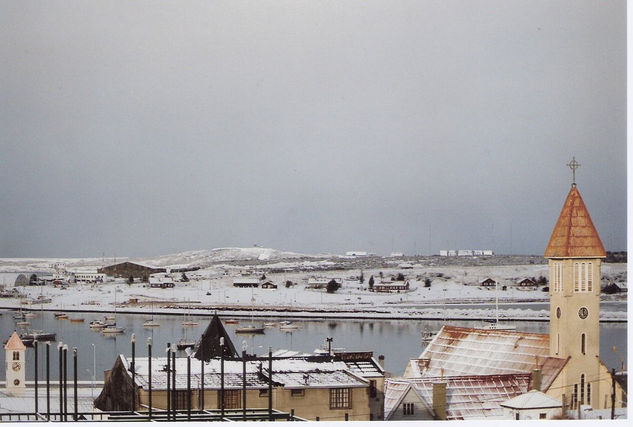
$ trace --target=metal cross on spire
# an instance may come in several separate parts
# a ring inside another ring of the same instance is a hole
[[[573,178],[572,184],[575,185],[575,170],[579,168],[582,165],[575,160],[575,156],[574,156],[571,162],[566,165],[572,170],[572,174]]]

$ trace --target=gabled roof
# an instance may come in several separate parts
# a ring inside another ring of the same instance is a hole
[[[230,338],[217,314],[214,315],[194,349],[194,357],[199,360],[209,361],[212,358],[221,356],[222,352],[224,353],[224,358],[230,358],[237,357],[238,354]],[[220,345],[220,337],[224,337],[224,344],[223,351],[221,346]]]
[[[5,346],[5,350],[24,350],[27,348],[26,347],[21,340],[16,331],[15,330],[7,342]]]
[[[444,325],[417,360],[411,360],[408,369],[408,377],[418,377],[509,374],[514,373],[530,373],[538,364],[542,372],[542,389],[546,391],[568,360],[549,356],[549,335],[524,332],[468,328]]]
[[[530,374],[510,374],[508,375],[492,375],[445,377],[444,378],[432,377],[409,379],[387,379],[385,386],[385,419],[389,420],[399,406],[409,389],[413,390],[428,409],[433,407],[433,382],[446,382],[446,414],[448,420],[478,419],[487,418],[499,418],[504,414],[500,404],[527,391],[530,379]]]
[[[564,203],[544,254],[545,258],[595,257],[602,258],[606,257],[606,253],[598,234],[592,222],[589,214],[577,188],[574,183],[571,188]]]
[[[515,397],[502,403],[500,406],[515,409],[531,409],[554,408],[562,408],[562,402],[553,398],[538,390],[532,390],[528,392]]]

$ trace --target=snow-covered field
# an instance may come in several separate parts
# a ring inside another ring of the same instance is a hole
[[[189,310],[193,313],[211,313],[215,310],[238,315],[247,313],[324,317],[419,318],[455,319],[466,318],[495,318],[494,308],[477,306],[452,308],[450,304],[494,303],[498,296],[500,318],[525,319],[548,319],[548,311],[516,307],[521,302],[548,302],[548,293],[541,290],[542,286],[529,290],[520,290],[516,284],[522,279],[548,277],[547,265],[540,257],[491,257],[448,260],[444,257],[378,257],[358,258],[333,255],[304,255],[263,248],[225,248],[210,250],[194,251],[143,259],[117,259],[164,267],[199,266],[199,270],[186,273],[190,282],[177,282],[174,289],[149,288],[145,283],[127,284],[123,278],[101,284],[73,284],[67,288],[26,286],[18,289],[26,298],[0,298],[0,307],[27,307],[31,309],[113,311],[116,298],[117,310],[127,312],[148,311],[181,313]],[[0,259],[0,284],[11,290],[18,272],[35,272],[52,273],[51,264],[63,261],[68,268],[102,267],[103,259],[86,258],[82,259]],[[410,291],[399,293],[375,293],[368,290],[369,277],[373,276],[376,284],[394,277],[401,272],[410,283]],[[620,286],[626,286],[626,264],[602,264],[603,286],[614,281]],[[278,285],[277,289],[239,288],[233,287],[233,279],[239,277],[261,277],[262,273]],[[328,293],[323,289],[308,289],[307,284],[311,277],[342,279],[343,285],[336,293]],[[603,320],[626,320],[626,311],[601,311]],[[26,303],[41,294],[52,299],[51,303],[31,305]],[[498,290],[480,285],[488,277],[498,282]],[[625,301],[626,297],[603,296],[604,301]],[[294,282],[293,286],[285,287],[287,281]],[[409,263],[413,268],[398,267]],[[424,286],[427,279],[431,281],[430,287]],[[360,283],[361,270],[365,283]]]

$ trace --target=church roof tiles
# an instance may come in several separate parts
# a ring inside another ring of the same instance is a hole
[[[606,256],[605,250],[584,203],[576,186],[572,185],[563,206],[543,256],[547,258],[597,257],[602,258]]]

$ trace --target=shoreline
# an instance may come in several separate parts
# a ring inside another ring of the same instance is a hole
[[[337,312],[314,310],[270,310],[259,307],[251,309],[228,309],[224,307],[211,307],[209,308],[193,308],[189,314],[199,316],[210,317],[217,313],[222,316],[228,316],[240,318],[268,318],[273,317],[315,320],[331,319],[336,320],[406,320],[429,321],[460,321],[464,320],[481,321],[495,320],[495,316],[473,316],[469,314],[444,316],[419,314],[403,314],[384,311],[362,311],[358,312],[348,311]],[[167,311],[159,310],[131,310],[127,309],[114,311],[109,309],[96,310],[92,309],[40,309],[22,308],[23,311],[34,311],[80,313],[107,314],[150,315],[183,316],[187,314],[186,310],[175,312],[171,310]],[[499,321],[549,322],[549,317],[535,316],[505,316],[500,312]],[[601,318],[599,323],[628,323],[628,317],[623,318]],[[0,306],[1,310],[17,311],[20,307],[10,306]]]

